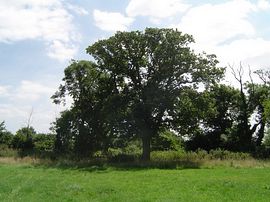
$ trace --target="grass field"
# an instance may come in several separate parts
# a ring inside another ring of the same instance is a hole
[[[102,167],[86,167],[82,168],[66,167],[53,167],[22,164],[14,164],[0,163],[0,201],[5,201],[9,202],[14,201],[73,201],[126,201],[192,201],[196,202],[203,201],[238,201],[249,202],[261,201],[265,202],[270,200],[270,168],[233,168],[227,167],[192,169],[145,169]]]

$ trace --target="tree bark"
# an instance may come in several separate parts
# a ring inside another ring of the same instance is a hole
[[[142,150],[143,148],[142,155],[142,161],[150,161],[150,148],[151,136],[148,134],[144,134],[144,136],[142,136],[142,142],[143,146]]]
[[[264,138],[264,132],[265,126],[265,122],[262,120],[259,131],[258,132],[258,137],[256,143],[257,146],[261,146],[263,138]]]

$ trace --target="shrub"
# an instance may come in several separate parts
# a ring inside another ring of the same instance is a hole
[[[10,147],[11,145],[11,144],[13,137],[12,133],[6,130],[5,125],[4,121],[3,123],[2,121],[0,124],[0,144],[6,145]]]
[[[152,143],[152,150],[155,151],[166,151],[170,150],[177,151],[183,150],[182,139],[179,137],[174,133],[168,130],[163,130],[165,131],[159,132],[161,133],[157,136],[153,138]]]
[[[227,160],[243,160],[251,158],[251,155],[249,153],[237,152],[233,152],[225,150],[219,149],[215,149],[217,150],[210,150],[209,155],[210,159],[214,159]]]
[[[50,158],[54,158],[55,154],[54,154],[55,136],[56,135],[48,134],[36,134],[33,138],[33,142],[34,146],[33,149],[25,153],[27,155],[34,155],[35,157],[46,158],[46,157]]]
[[[13,137],[12,144],[14,148],[19,149],[23,151],[32,150],[34,147],[33,138],[36,133],[34,129],[31,127],[24,127],[22,128],[15,133],[17,134]]]
[[[123,148],[109,148],[108,151],[107,157],[110,162],[130,162],[139,160],[139,159],[141,155],[141,149],[135,144],[129,144],[129,145]]]
[[[253,155],[253,156],[257,158],[266,159],[270,157],[270,147],[265,145],[261,145],[263,146],[256,147],[256,149]]]
[[[178,161],[183,159],[186,154],[187,153],[185,153],[181,151],[155,151],[151,152],[151,160],[154,161]]]
[[[251,155],[247,153],[237,152],[232,152],[220,149],[215,150],[211,150],[208,154],[208,152],[200,149],[194,152],[174,151],[153,151],[151,154],[151,160],[154,161],[163,161],[168,162],[173,161],[171,162],[180,161],[190,161],[211,160],[241,160],[250,159]]]
[[[47,134],[37,134],[34,138],[34,147],[35,151],[40,153],[45,152],[52,152],[54,151],[55,135]]]
[[[18,154],[17,150],[12,149],[7,146],[8,145],[0,144],[0,157],[17,157],[18,155]]]

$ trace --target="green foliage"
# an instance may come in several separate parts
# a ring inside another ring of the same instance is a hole
[[[211,150],[209,153],[210,159],[228,160],[244,160],[252,158],[251,154],[242,152],[232,152],[227,150],[217,149],[215,150]]]
[[[151,154],[151,160],[157,162],[172,162],[184,160],[185,152],[181,151],[152,151]]]
[[[64,85],[61,85],[58,92],[52,97],[57,104],[68,95],[72,97],[73,101],[73,105],[71,110],[74,115],[72,122],[74,137],[74,147],[76,152],[80,155],[88,155],[101,149],[105,150],[110,147],[111,138],[126,138],[131,137],[141,138],[143,151],[143,159],[149,160],[150,156],[150,146],[152,138],[157,135],[162,128],[176,127],[172,120],[185,115],[180,113],[175,113],[175,107],[182,96],[181,94],[184,89],[196,90],[199,86],[209,87],[212,84],[217,82],[223,75],[224,69],[216,67],[218,62],[214,55],[196,54],[189,48],[189,44],[194,41],[190,35],[185,34],[173,29],[160,29],[148,28],[144,31],[122,32],[118,32],[113,36],[107,39],[99,41],[88,47],[87,51],[95,60],[96,64],[88,61],[73,61],[71,65],[65,70]]]
[[[196,150],[200,148],[209,151],[213,149],[221,148],[230,150],[233,149],[236,141],[235,132],[233,129],[234,125],[237,120],[238,112],[238,104],[237,103],[239,99],[240,91],[232,87],[224,85],[215,85],[210,88],[202,93],[201,98],[199,104],[202,109],[200,113],[201,115],[197,124],[202,123],[204,124],[202,126],[190,135],[188,140],[186,143],[186,148],[189,150]]]
[[[239,75],[237,79],[240,85],[240,96],[238,100],[238,114],[236,123],[237,123],[235,128],[237,137],[235,142],[236,142],[238,151],[246,151],[250,152],[256,150],[256,147],[260,147],[262,143],[264,137],[264,133],[266,124],[265,113],[265,109],[264,102],[268,99],[270,95],[270,91],[269,86],[266,85],[266,81],[264,84],[254,84],[251,78],[249,82],[244,82],[242,77],[243,73],[243,68],[240,64],[240,68],[238,71]],[[255,114],[256,119],[254,124],[250,121]]]
[[[108,157],[109,162],[119,162],[117,163],[126,162],[135,162],[139,160],[142,151],[141,150],[141,145],[139,141],[134,140],[129,142],[128,142],[126,146],[121,148],[109,148],[106,156]]]
[[[34,138],[34,148],[35,152],[40,154],[47,153],[52,153],[54,151],[55,141],[55,135],[51,134],[36,134]]]
[[[163,130],[165,131],[161,131],[157,136],[153,138],[152,142],[152,146],[151,148],[153,151],[158,150],[160,151],[165,150],[179,151],[183,150],[183,148],[182,143],[183,145],[183,140],[175,134],[175,133],[168,130]]]
[[[253,157],[251,155],[247,153],[237,152],[233,152],[221,149],[211,150],[209,152],[200,149],[194,152],[176,151],[153,151],[151,154],[151,160],[155,162],[194,162],[204,160],[245,160],[250,159]]]
[[[191,115],[195,121],[190,124],[193,131],[185,134],[190,134],[188,140],[185,145],[188,150],[195,150],[199,148],[209,151],[213,149],[221,148],[226,150],[251,152],[256,150],[260,147],[264,136],[265,127],[267,123],[266,115],[267,113],[267,101],[270,94],[269,87],[264,84],[244,83],[241,76],[241,68],[240,71],[240,78],[238,78],[240,83],[240,88],[239,90],[229,86],[223,85],[214,85],[210,88],[202,92],[200,104],[204,106],[202,110],[191,114]],[[256,117],[255,122],[252,116]],[[198,120],[194,119],[195,116]],[[200,109],[198,106],[196,109]]]
[[[70,110],[62,113],[60,118],[57,119],[55,123],[56,139],[56,150],[63,152],[74,152],[80,156],[89,156],[100,149],[104,150],[109,146],[105,143],[109,142],[107,139],[113,129],[107,125],[109,123],[104,120],[106,118],[106,114],[103,109],[106,101],[106,97],[111,90],[112,86],[106,74],[101,72],[94,63],[86,61],[73,61],[65,70],[65,77],[63,78],[64,84],[59,87],[59,90],[52,97],[55,103],[65,102],[65,96],[68,95],[73,99],[73,104]]]
[[[4,144],[0,144],[0,157],[17,157],[18,155],[18,154],[17,150],[11,149],[13,148],[8,147],[8,145]]]
[[[265,148],[270,150],[270,129],[268,128],[266,132],[266,134],[263,141],[263,145]]]
[[[76,132],[74,131],[73,126],[73,120],[74,120],[72,111],[67,110],[62,112],[61,111],[61,116],[59,118],[58,117],[54,123],[54,129],[56,133],[55,146],[54,145],[55,151],[58,154],[62,153],[63,154],[69,153],[73,151],[74,151],[74,141]]]
[[[0,123],[0,145],[3,144],[1,145],[6,145],[10,147],[11,145],[11,144],[13,137],[12,133],[6,130],[5,126],[4,121]]]
[[[34,146],[34,144],[33,139],[36,134],[36,133],[33,127],[24,127],[20,129],[16,132],[16,133],[12,141],[12,144],[15,149],[19,149],[23,151],[32,150],[33,150]]]
[[[265,128],[269,122],[270,106],[269,71],[256,71],[264,84],[254,84],[251,78],[250,82],[245,82],[242,77],[244,72],[242,66],[237,70],[231,69],[234,77],[239,83],[239,90],[227,85],[218,84],[226,69],[218,67],[218,62],[215,55],[197,54],[190,48],[190,44],[194,42],[193,37],[173,29],[148,28],[143,31],[119,32],[107,39],[100,40],[88,47],[86,51],[94,58],[94,62],[82,60],[78,61],[73,60],[65,70],[62,84],[52,98],[55,103],[64,103],[67,96],[72,98],[73,102],[71,108],[61,114],[54,124],[54,129],[56,133],[55,150],[58,154],[75,155],[79,157],[111,156],[108,158],[127,158],[122,156],[135,154],[125,150],[132,139],[141,140],[142,160],[149,160],[151,150],[170,150],[181,151],[183,142],[177,135],[186,140],[184,147],[188,150],[204,149],[208,152],[215,150],[214,155],[227,155],[226,150],[245,152],[255,152],[262,148]],[[253,125],[250,120],[253,114],[257,117]],[[134,150],[138,147],[132,144]],[[175,131],[176,135],[168,131]]]
[[[264,117],[267,123],[269,124],[270,122],[270,99],[265,99],[263,103],[263,104],[265,110]]]

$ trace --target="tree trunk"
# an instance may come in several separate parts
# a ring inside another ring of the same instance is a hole
[[[264,120],[262,120],[259,131],[258,132],[258,137],[256,143],[257,146],[261,146],[263,138],[264,138],[264,134],[265,124]]]
[[[143,149],[142,154],[142,160],[145,161],[150,161],[150,148],[151,136],[148,134],[144,134],[144,136],[142,136]]]

